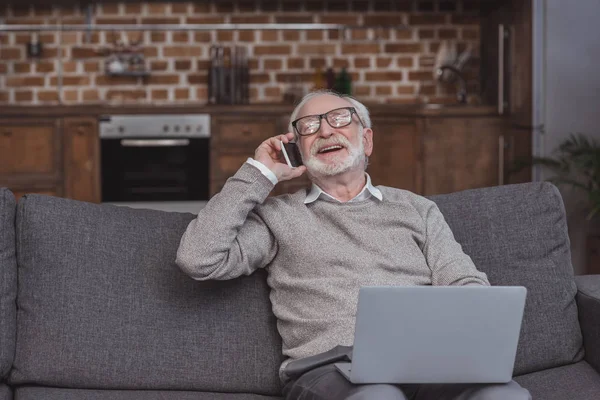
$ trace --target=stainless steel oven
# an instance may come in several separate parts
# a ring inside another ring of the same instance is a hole
[[[168,203],[194,202],[192,207],[196,208],[196,203],[207,201],[209,197],[210,139],[210,116],[206,114],[195,114],[175,115],[122,115],[102,116],[99,123],[101,144],[101,174],[102,202],[120,203],[148,208],[168,209]],[[156,203],[160,207],[150,207]]]

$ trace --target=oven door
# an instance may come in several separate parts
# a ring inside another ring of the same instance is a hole
[[[120,139],[106,138],[101,140],[101,166],[102,202],[184,201],[209,200],[209,154],[210,142],[209,138],[126,138]]]

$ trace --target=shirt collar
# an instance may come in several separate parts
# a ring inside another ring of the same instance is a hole
[[[360,193],[348,202],[353,202],[365,200],[373,196],[382,202],[383,197],[381,191],[372,185],[371,180],[369,174],[365,173],[367,181]],[[325,192],[317,185],[313,183],[310,191],[304,200],[304,204],[314,203],[319,198],[323,200],[332,201],[341,203],[341,201],[332,196]]]

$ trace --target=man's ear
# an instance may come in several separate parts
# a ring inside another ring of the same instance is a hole
[[[364,128],[363,131],[363,138],[365,155],[368,157],[371,156],[373,149],[373,132],[371,128]]]

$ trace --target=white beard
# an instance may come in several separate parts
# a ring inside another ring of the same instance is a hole
[[[365,159],[363,138],[363,134],[360,134],[358,146],[352,146],[350,142],[343,136],[339,135],[326,140],[318,140],[314,142],[308,157],[303,155],[303,161],[309,174],[315,176],[332,176],[342,174],[359,166],[361,161]],[[344,146],[349,153],[345,156],[340,154],[328,163],[323,162],[317,158],[317,150],[324,145],[330,145],[332,144],[340,144]]]

